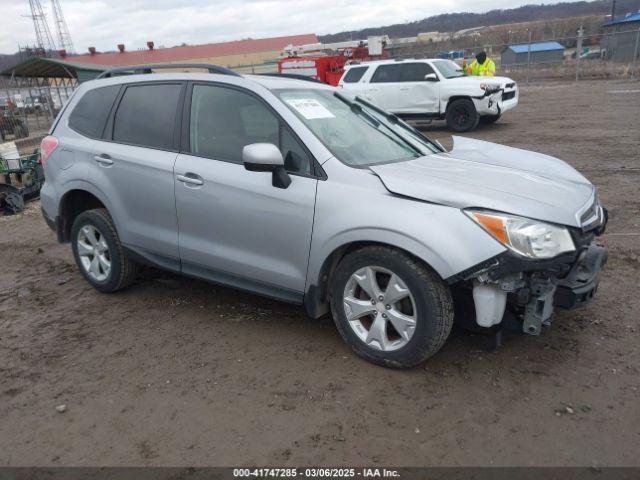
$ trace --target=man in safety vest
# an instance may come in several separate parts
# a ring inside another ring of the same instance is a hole
[[[467,75],[479,76],[483,76],[494,77],[496,68],[495,63],[489,58],[487,58],[486,52],[482,51],[476,55],[475,60],[469,65],[464,69]]]

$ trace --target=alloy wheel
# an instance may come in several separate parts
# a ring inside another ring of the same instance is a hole
[[[392,351],[400,349],[410,341],[415,331],[417,320],[417,313],[413,296],[403,280],[397,275],[388,269],[377,266],[368,266],[358,270],[352,274],[345,286],[343,297],[344,313],[350,326],[359,339],[372,348],[383,351]]]
[[[95,280],[101,282],[108,278],[111,270],[111,258],[108,246],[105,238],[98,229],[91,225],[85,225],[79,230],[77,241],[77,251],[82,265],[88,275]]]

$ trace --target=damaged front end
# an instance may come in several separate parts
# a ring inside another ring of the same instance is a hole
[[[593,298],[597,290],[602,269],[606,263],[608,254],[606,248],[596,244],[595,239],[605,231],[607,220],[607,210],[599,206],[598,221],[585,225],[582,229],[572,228],[568,229],[575,247],[574,251],[566,252],[549,259],[530,259],[509,250],[449,279],[454,286],[458,317],[463,317],[463,324],[472,318],[478,327],[499,329],[506,324],[505,320],[515,321],[525,334],[539,335],[543,325],[549,325],[555,308],[570,309],[582,306]]]

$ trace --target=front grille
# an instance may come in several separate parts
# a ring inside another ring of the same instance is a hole
[[[512,99],[515,97],[515,92],[513,91],[511,92],[503,92],[502,96],[502,100],[505,101]]]

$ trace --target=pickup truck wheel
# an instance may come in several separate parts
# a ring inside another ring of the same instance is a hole
[[[466,132],[475,129],[479,121],[480,117],[473,103],[470,99],[463,98],[461,99],[456,99],[448,105],[445,116],[448,128],[456,132]]]
[[[345,341],[354,351],[367,360],[379,365],[396,368],[409,368],[419,364],[437,352],[442,346],[450,333],[453,321],[453,306],[450,291],[436,273],[407,254],[391,248],[374,246],[361,249],[347,255],[340,263],[334,273],[331,285],[331,307],[334,320],[338,330]]]
[[[93,209],[81,213],[74,221],[71,232],[71,238],[73,254],[77,265],[83,276],[93,287],[102,292],[108,293],[117,291],[127,287],[133,282],[138,271],[138,265],[129,258],[123,248],[112,220],[108,213],[105,209]]]
[[[491,115],[481,116],[480,119],[480,123],[485,124],[485,125],[492,124],[498,121],[501,116],[501,115],[497,114],[499,115]]]

